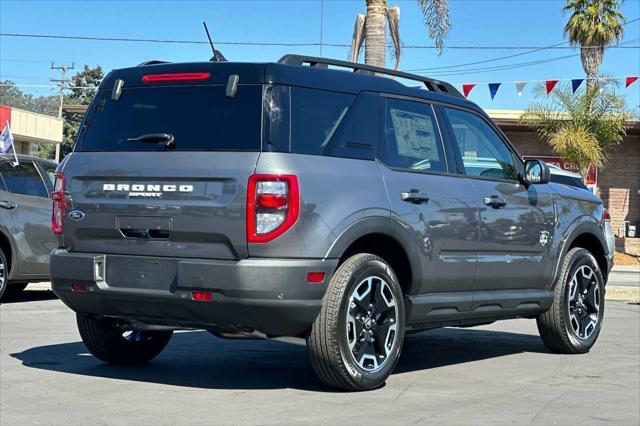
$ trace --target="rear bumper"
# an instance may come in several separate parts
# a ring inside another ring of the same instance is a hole
[[[193,328],[255,330],[274,336],[296,336],[303,332],[312,324],[320,310],[321,302],[329,280],[337,266],[338,259],[262,259],[252,258],[236,261],[108,255],[89,253],[71,253],[64,250],[54,250],[51,255],[50,273],[53,290],[63,302],[76,312],[110,316],[157,325]],[[311,284],[306,281],[307,272],[325,272],[324,283]],[[212,301],[196,301],[191,297],[194,291],[212,292]],[[85,283],[86,292],[72,292],[72,283]]]

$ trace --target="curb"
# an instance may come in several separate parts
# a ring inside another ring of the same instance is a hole
[[[630,303],[640,303],[640,288],[636,287],[607,286],[606,288],[605,299],[608,301],[620,301]]]

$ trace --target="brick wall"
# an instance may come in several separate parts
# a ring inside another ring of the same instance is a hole
[[[599,170],[597,183],[599,194],[612,216],[612,223],[614,232],[627,221],[640,225],[640,173],[640,134],[627,135],[621,144],[612,152],[608,163],[604,170]],[[522,155],[555,155],[548,144],[540,140],[535,132],[512,130],[505,130],[506,134]]]

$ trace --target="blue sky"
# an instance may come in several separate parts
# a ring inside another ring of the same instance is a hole
[[[205,40],[201,22],[206,19],[216,41],[318,42],[320,38],[320,0],[293,1],[56,1],[0,0],[0,32],[188,40]],[[176,61],[206,60],[211,56],[207,45],[132,43],[96,41],[34,39],[0,37],[0,78],[27,84],[49,84],[48,79],[57,76],[50,68],[50,62],[102,65],[106,70],[134,65],[149,59]],[[563,0],[450,0],[453,26],[446,44],[452,46],[546,46],[564,42],[563,28],[566,17],[562,12]],[[477,70],[458,75],[464,68],[437,69],[437,77],[457,84],[579,78],[584,76],[578,56],[537,65],[495,71]],[[520,53],[526,50],[468,50],[448,49],[439,57],[432,49],[405,49],[402,54],[400,69],[420,69],[456,65]],[[324,43],[350,44],[355,15],[365,11],[365,0],[324,0]],[[272,61],[287,53],[319,55],[320,47],[233,46],[218,45],[229,60],[248,61]],[[400,33],[405,45],[432,45],[415,0],[388,1],[401,7]],[[475,88],[469,98],[485,108],[525,108],[533,99],[531,83],[519,99],[513,84],[504,84],[492,102],[486,84]],[[640,49],[610,49],[606,53],[602,71],[611,76],[621,77],[640,74]],[[466,67],[473,69],[550,59],[579,52],[572,50],[546,50],[506,60]],[[640,20],[627,25],[623,41],[632,46],[640,46]],[[626,0],[621,8],[629,21],[640,17],[640,0]],[[625,94],[630,107],[637,108],[640,103],[640,83],[620,92]],[[341,59],[347,59],[349,48],[324,46],[322,55]],[[51,89],[30,89],[36,94],[52,94]]]

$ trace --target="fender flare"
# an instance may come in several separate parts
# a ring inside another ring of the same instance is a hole
[[[592,216],[581,216],[575,220],[567,229],[567,231],[563,234],[559,254],[555,263],[552,282],[551,286],[554,286],[560,270],[563,261],[569,249],[575,240],[582,235],[589,234],[597,239],[605,255],[608,254],[608,247],[603,235],[603,233],[599,223]],[[606,279],[608,273],[607,269],[600,272],[602,272]]]
[[[408,294],[412,294],[412,290],[419,287],[419,281],[422,274],[422,268],[421,255],[418,249],[418,245],[409,238],[409,233],[402,224],[388,217],[377,216],[364,218],[354,222],[341,232],[331,245],[326,254],[325,258],[337,259],[341,258],[350,246],[359,239],[367,235],[374,234],[379,234],[394,239],[403,249],[407,256],[411,270],[412,281],[408,290]]]
[[[9,252],[10,259],[9,272],[4,279],[8,280],[12,278],[12,274],[15,275],[17,270],[17,254],[15,250],[15,242],[8,232],[5,231],[4,227],[0,227],[0,236],[8,242],[10,253]]]

